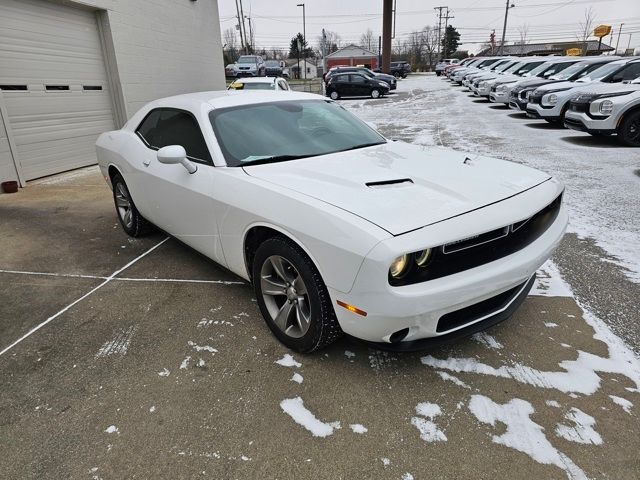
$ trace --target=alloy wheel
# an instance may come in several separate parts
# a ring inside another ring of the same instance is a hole
[[[115,187],[115,199],[117,211],[119,216],[126,228],[131,228],[133,224],[132,207],[130,198],[127,190],[125,186],[121,183],[117,183]]]
[[[284,334],[293,338],[299,338],[305,335],[309,329],[311,321],[311,307],[306,285],[298,271],[286,258],[278,255],[272,255],[265,260],[261,268],[260,277],[260,289],[263,299],[272,321]]]

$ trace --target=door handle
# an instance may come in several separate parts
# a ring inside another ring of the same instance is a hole
[[[143,165],[146,167],[150,166],[151,160],[147,159],[143,161]]]

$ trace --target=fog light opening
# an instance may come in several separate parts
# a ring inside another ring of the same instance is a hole
[[[409,333],[409,328],[404,328],[392,334],[389,338],[390,343],[397,343],[403,340]]]

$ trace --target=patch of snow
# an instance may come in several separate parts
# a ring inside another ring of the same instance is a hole
[[[200,358],[197,363],[197,367],[202,368],[205,366],[205,362],[204,360]]]
[[[158,375],[162,377],[166,377],[169,376],[170,372],[167,368],[164,368],[162,371],[158,372]]]
[[[187,356],[181,363],[179,368],[182,369],[187,369],[190,361],[191,360],[191,356]]]
[[[547,406],[553,407],[556,408],[561,408],[561,406],[557,401],[553,400],[546,400],[545,402]]]
[[[560,345],[565,348],[572,348],[570,344],[562,343]]]
[[[295,382],[299,384],[303,383],[303,376],[298,373],[294,373],[291,379],[291,381]]]
[[[548,260],[536,273],[536,281],[529,295],[537,296],[560,297],[574,297],[573,293],[570,288],[562,278],[556,265],[552,260]]]
[[[414,478],[412,474],[407,472],[402,475],[401,480],[414,480]]]
[[[411,424],[413,425],[419,430],[421,439],[427,442],[447,441],[447,437],[436,425],[432,420],[441,414],[441,408],[436,404],[425,402],[417,404],[416,408],[416,413],[422,417],[411,417]]]
[[[284,354],[284,356],[280,359],[274,362],[274,363],[287,367],[296,367],[298,368],[302,366],[302,364],[296,361],[292,355],[288,354]]]
[[[554,465],[564,470],[568,478],[574,480],[587,480],[586,474],[564,454],[556,449],[547,439],[543,432],[544,428],[531,420],[530,415],[534,413],[532,405],[527,401],[515,398],[503,405],[495,403],[488,397],[481,395],[472,395],[468,408],[479,421],[495,427],[497,422],[504,424],[506,428],[506,432],[500,435],[492,435],[492,442],[520,451],[528,455],[537,462],[543,464]]]
[[[105,342],[98,351],[95,356],[95,358],[105,357],[116,354],[117,355],[125,355],[127,352],[133,336],[138,329],[138,325],[133,325],[128,328],[117,332],[114,338]]]
[[[573,407],[564,417],[575,425],[569,426],[562,424],[556,425],[556,434],[560,437],[572,442],[582,444],[587,444],[602,445],[602,439],[598,432],[593,428],[596,423],[594,418],[577,408]]]
[[[350,427],[353,432],[359,434],[363,434],[368,432],[368,429],[361,424],[351,424]]]
[[[149,410],[150,413],[154,413],[156,411],[156,407],[155,406],[151,406]]]
[[[242,461],[249,461],[252,459],[244,455],[243,455],[240,457]]]
[[[633,407],[633,403],[626,399],[618,396],[613,395],[609,395],[609,396],[614,403],[622,407],[626,413],[632,414],[631,413],[631,408]]]
[[[471,387],[457,377],[446,372],[442,371],[436,371],[437,374],[444,380],[450,381],[459,386],[464,388],[471,389]]]
[[[475,341],[489,348],[494,349],[502,349],[503,345],[499,342],[492,336],[484,332],[480,332],[475,334],[470,337]]]
[[[283,411],[289,415],[295,422],[310,432],[316,437],[320,437],[324,438],[333,434],[335,430],[340,428],[339,422],[326,423],[317,419],[314,414],[305,407],[303,400],[299,397],[281,400],[280,405]]]
[[[544,325],[549,328],[554,328],[558,327],[558,325],[557,323],[549,322],[544,322]]]
[[[347,358],[351,359],[355,357],[357,355],[353,352],[348,350],[345,350],[344,354]]]
[[[119,429],[114,425],[111,425],[104,430],[104,432],[110,434],[115,433],[119,433]]]
[[[188,341],[188,345],[192,347],[195,351],[199,352],[204,351],[214,354],[218,352],[218,350],[212,347],[207,345],[203,346],[200,346],[196,344],[192,341]]]
[[[385,467],[390,465],[391,463],[390,459],[385,457],[381,458],[381,460]]]

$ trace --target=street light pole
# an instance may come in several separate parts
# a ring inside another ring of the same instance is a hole
[[[507,0],[506,3],[505,15],[503,28],[502,37],[499,53],[501,55],[503,54],[503,50],[505,39],[507,23],[509,9],[515,7],[514,3],[510,5],[511,0]]]
[[[306,63],[306,30],[305,9],[305,5],[306,4],[302,3],[301,4],[297,4],[298,7],[302,6],[303,14],[303,46],[302,44],[303,50],[304,55],[303,53],[304,65],[305,65],[304,70],[304,78],[306,81],[306,70],[307,72]]]

